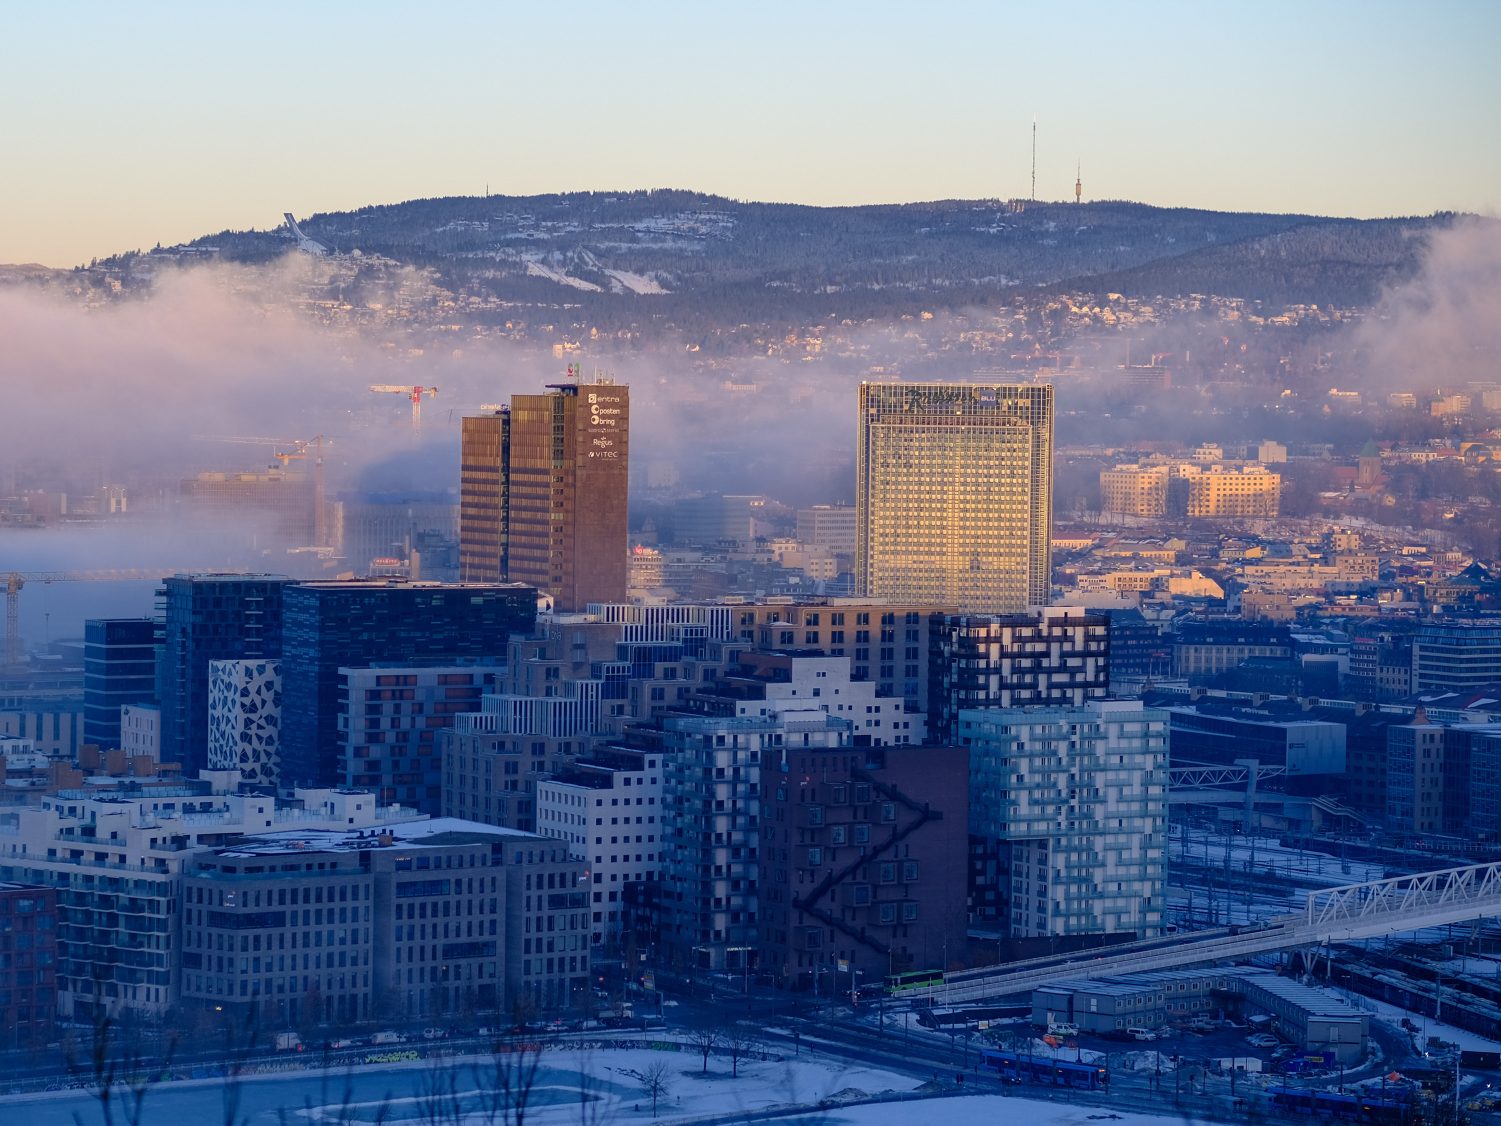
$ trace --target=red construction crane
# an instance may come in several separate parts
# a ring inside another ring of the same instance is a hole
[[[370,385],[369,390],[374,393],[397,393],[409,396],[412,406],[412,423],[414,431],[420,430],[421,422],[421,407],[423,396],[434,397],[438,394],[438,388],[434,386],[380,385]]]

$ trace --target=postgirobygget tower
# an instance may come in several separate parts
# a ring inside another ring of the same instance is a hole
[[[513,395],[508,411],[464,419],[460,503],[460,568],[463,581],[527,583],[552,596],[558,610],[583,610],[588,603],[625,601],[628,575],[628,523],[629,387],[601,379],[595,382],[550,385],[547,394]]]
[[[859,393],[856,578],[860,595],[987,613],[1016,613],[1047,604],[1050,587],[1051,473],[1054,389],[1049,385],[974,383],[862,383]]]

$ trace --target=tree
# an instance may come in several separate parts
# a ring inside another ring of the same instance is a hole
[[[71,1042],[65,1047],[65,1061],[69,1073],[80,1078],[99,1105],[103,1126],[114,1126],[117,1104],[128,1126],[141,1126],[146,1096],[169,1068],[176,1048],[176,1033],[168,1033],[158,1053],[147,1053],[139,1029],[124,1026],[108,1010],[103,1000],[93,1004],[85,1056],[78,1057]],[[95,997],[100,994],[96,980]]]
[[[529,1010],[519,1005],[515,1012],[515,1032],[497,1036],[492,1046],[491,1061],[475,1066],[475,1081],[486,1122],[492,1126],[524,1126],[536,1088],[542,1055],[545,1048],[542,1035],[525,1032]]]
[[[659,1099],[666,1097],[670,1093],[672,1080],[670,1068],[666,1060],[659,1060],[650,1064],[637,1075],[643,1092],[652,1100],[652,1114],[656,1117]]]
[[[718,1028],[710,1027],[704,1027],[693,1030],[688,1037],[690,1042],[702,1055],[702,1073],[706,1074],[708,1060],[712,1052],[721,1043],[723,1034]]]
[[[724,1036],[724,1044],[732,1062],[732,1077],[738,1077],[738,1064],[740,1060],[751,1057],[760,1043],[753,1028],[743,1023],[735,1023]]]
[[[247,1009],[244,1022],[225,1019],[223,1059],[225,1070],[221,1093],[222,1126],[243,1126],[248,1119],[240,1113],[243,1090],[243,1075],[250,1057],[257,1051],[257,1023],[252,1013]]]
[[[446,1062],[438,1061],[424,1070],[418,1078],[417,1105],[419,1121],[423,1126],[459,1126],[464,1117],[455,1069]]]

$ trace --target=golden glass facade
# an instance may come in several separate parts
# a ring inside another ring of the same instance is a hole
[[[508,503],[505,469],[509,451],[510,413],[504,410],[485,415],[462,418],[459,538],[460,579],[464,582],[495,583],[505,581]]]
[[[1050,589],[1050,539],[1053,388],[1049,385],[946,383],[862,383],[859,395],[857,582],[861,595],[988,613],[1015,613],[1047,603]]]

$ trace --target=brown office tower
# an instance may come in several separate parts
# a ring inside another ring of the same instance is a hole
[[[629,388],[602,380],[594,383],[550,385],[547,394],[513,396],[510,410],[464,420],[461,462],[460,567],[463,581],[507,581],[530,584],[551,596],[558,610],[582,610],[589,602],[621,602],[626,598],[628,530],[627,521]]]

